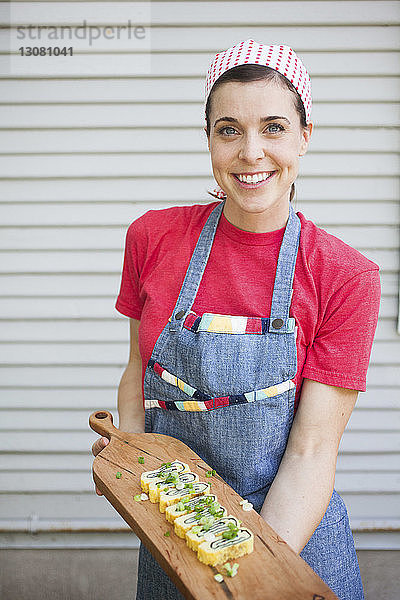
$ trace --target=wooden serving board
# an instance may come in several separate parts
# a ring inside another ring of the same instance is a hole
[[[241,498],[218,474],[206,478],[206,472],[212,469],[212,465],[208,465],[186,445],[177,439],[162,434],[146,433],[135,434],[122,432],[114,427],[111,412],[98,410],[89,417],[90,427],[99,434],[108,438],[110,442],[93,460],[93,477],[96,485],[145,545],[187,600],[338,600],[336,596],[303,559],[290,548],[256,511],[244,512],[240,504]],[[250,554],[231,561],[239,564],[237,576],[227,577],[222,565],[215,567],[205,565],[198,560],[196,553],[187,546],[186,541],[176,536],[173,526],[159,510],[159,505],[146,501],[134,501],[134,495],[141,493],[140,478],[142,472],[157,469],[164,462],[178,460],[188,464],[191,471],[198,474],[201,481],[211,483],[211,491],[228,512],[242,521],[242,526],[250,529],[254,535],[254,551]],[[218,571],[224,575],[224,582],[218,583],[213,577]],[[144,465],[138,462],[138,456],[144,456]],[[117,472],[121,472],[121,478],[116,477]],[[169,530],[169,537],[164,535]]]

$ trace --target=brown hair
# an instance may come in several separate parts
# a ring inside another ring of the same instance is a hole
[[[300,124],[304,129],[307,125],[305,109],[301,98],[293,84],[287,78],[277,71],[267,66],[256,64],[242,64],[225,71],[215,82],[211,89],[207,100],[205,109],[206,121],[206,128],[207,138],[210,134],[210,123],[211,101],[213,93],[218,87],[224,83],[233,81],[238,82],[250,82],[264,80],[275,81],[293,93],[295,106],[300,118]],[[293,199],[295,194],[295,184],[293,182],[290,193],[290,203]],[[218,197],[215,193],[207,192],[214,197]]]

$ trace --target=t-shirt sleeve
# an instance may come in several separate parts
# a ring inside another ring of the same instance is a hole
[[[120,286],[119,294],[116,301],[115,307],[117,311],[128,317],[140,320],[142,311],[143,304],[140,295],[140,267],[141,257],[145,244],[143,229],[139,220],[132,223],[129,227],[126,234],[123,265]]]
[[[320,327],[311,345],[308,350],[302,376],[325,384],[362,391],[366,391],[366,378],[378,317],[381,293],[379,272],[378,268],[360,273],[351,278],[334,293],[328,301]]]

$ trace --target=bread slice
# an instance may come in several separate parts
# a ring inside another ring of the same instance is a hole
[[[213,539],[221,535],[225,531],[229,531],[229,522],[239,528],[240,522],[237,518],[231,515],[218,518],[211,527],[205,528],[200,525],[197,527],[195,526],[186,532],[186,540],[187,544],[192,550],[197,551],[199,546],[205,541],[207,534]]]
[[[198,548],[197,557],[201,562],[208,565],[215,566],[218,564],[224,563],[232,559],[240,557],[253,551],[254,547],[254,537],[251,531],[242,527],[234,539],[224,539],[220,534],[215,540],[201,543]]]
[[[165,513],[166,507],[176,503],[182,499],[188,496],[190,497],[204,495],[208,495],[210,491],[210,484],[208,483],[197,481],[192,484],[192,487],[179,490],[175,488],[170,488],[160,492],[160,500],[159,504],[160,512]]]
[[[189,465],[185,463],[176,460],[170,463],[170,467],[164,466],[168,463],[158,469],[151,471],[143,472],[141,476],[141,487],[144,492],[148,492],[149,484],[150,482],[154,482],[163,481],[164,476],[172,471],[177,471],[178,473],[182,473],[190,471]]]
[[[155,503],[159,501],[161,491],[164,491],[169,488],[175,487],[175,483],[168,483],[162,480],[157,482],[155,481],[149,483],[148,490],[149,497],[151,502]],[[178,481],[180,483],[193,483],[199,480],[199,476],[197,474],[190,472],[184,472],[177,475]]]
[[[199,496],[190,498],[189,496],[184,498],[182,502],[185,507],[182,509],[179,502],[175,504],[168,506],[165,511],[166,518],[170,523],[174,523],[175,519],[190,512],[193,512],[199,505],[204,504],[205,498],[211,498],[210,502],[218,501],[215,495],[210,494],[205,496]]]

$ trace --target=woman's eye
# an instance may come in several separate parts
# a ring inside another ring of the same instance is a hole
[[[270,133],[278,133],[282,131],[284,131],[284,127],[281,125],[277,123],[272,123],[267,126],[267,131]]]
[[[225,126],[221,128],[218,133],[225,135],[232,135],[232,131],[234,133],[236,133],[236,131],[234,127],[230,126]],[[226,130],[230,130],[230,134],[228,131]]]

